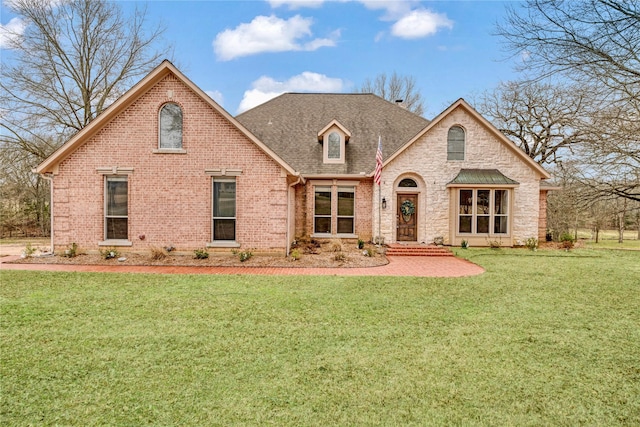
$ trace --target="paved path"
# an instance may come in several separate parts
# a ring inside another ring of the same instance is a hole
[[[140,273],[173,274],[204,274],[233,275],[237,274],[254,275],[322,275],[345,276],[403,276],[426,277],[458,277],[476,275],[483,273],[483,268],[468,261],[453,257],[436,257],[412,256],[388,257],[390,263],[384,266],[361,268],[312,268],[290,267],[221,267],[163,266],[95,265],[43,264],[6,264],[20,257],[14,256],[0,257],[0,270],[21,270],[44,271],[75,272]]]

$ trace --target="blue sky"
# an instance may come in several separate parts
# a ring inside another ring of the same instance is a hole
[[[407,75],[414,77],[426,103],[426,118],[432,118],[461,96],[469,100],[475,94],[492,89],[500,82],[516,78],[513,69],[516,59],[506,60],[498,37],[491,35],[504,15],[508,3],[497,1],[385,1],[378,0],[306,1],[184,1],[170,0],[147,2],[149,24],[161,23],[166,26],[165,39],[174,46],[173,62],[197,85],[211,95],[228,111],[234,115],[283,92],[352,92],[368,78],[372,78],[381,73]],[[21,24],[6,8],[3,0],[0,21],[3,29]],[[118,1],[126,13],[145,2]],[[3,50],[5,61],[10,56]],[[4,44],[0,32],[0,48]]]

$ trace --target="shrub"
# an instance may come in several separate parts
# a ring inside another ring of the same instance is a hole
[[[244,251],[232,250],[233,254],[238,256],[240,262],[244,262],[250,259],[253,255],[251,251],[249,250]]]
[[[357,248],[359,249],[363,249],[365,244],[365,243],[362,239],[358,239],[357,242]]]
[[[461,248],[466,249],[469,247],[469,243],[468,240],[462,240],[461,244]]]
[[[525,245],[529,250],[536,251],[538,247],[538,239],[534,237],[529,237],[531,238],[527,238],[525,242]]]
[[[334,256],[334,260],[337,261],[342,262],[346,260],[346,255],[342,252],[337,252]]]
[[[32,247],[31,243],[27,243],[27,244],[23,252],[24,252],[25,257],[30,257],[36,252],[36,248]]]
[[[339,239],[334,239],[336,240],[332,240],[330,244],[330,247],[333,252],[342,252],[343,250],[343,245],[341,240]]]
[[[570,249],[573,248],[575,241],[573,234],[566,232],[560,236],[560,238],[561,246],[566,249]]]
[[[371,248],[367,248],[364,252],[364,256],[369,257],[375,257],[376,254],[375,249]]]
[[[76,243],[74,241],[69,247],[69,248],[64,251],[63,256],[72,258],[77,256],[78,254],[78,247]]]
[[[119,252],[116,248],[106,248],[100,250],[100,254],[102,258],[106,260],[115,258],[119,257],[120,253]]]
[[[290,253],[291,259],[295,261],[300,259],[301,257],[300,251],[296,248],[294,249],[292,249]]]
[[[202,249],[198,249],[194,250],[194,258],[197,259],[207,259],[209,258],[209,254],[206,248],[200,248]]]
[[[167,257],[167,253],[164,248],[155,247],[155,246],[150,248],[150,256],[152,260],[161,260]]]

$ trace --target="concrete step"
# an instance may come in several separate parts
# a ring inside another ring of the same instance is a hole
[[[442,246],[409,244],[388,244],[386,250],[386,255],[391,256],[454,256],[450,250]]]

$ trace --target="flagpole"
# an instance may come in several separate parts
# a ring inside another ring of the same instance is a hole
[[[381,206],[382,202],[381,191],[381,185],[378,185],[379,201],[378,207],[379,207],[378,229],[378,245],[381,245]]]

